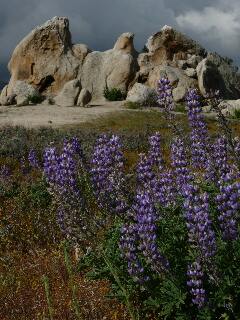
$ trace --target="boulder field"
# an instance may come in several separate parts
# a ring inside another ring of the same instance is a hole
[[[103,92],[106,85],[110,88],[117,88],[129,94],[127,99],[136,101],[144,99],[147,93],[156,88],[158,79],[163,76],[168,76],[174,88],[173,93],[175,101],[183,101],[188,87],[197,87],[204,96],[209,90],[219,89],[224,99],[240,99],[240,77],[237,68],[233,66],[230,60],[222,57],[216,53],[207,52],[201,45],[169,26],[165,26],[158,32],[150,37],[147,41],[143,51],[139,54],[134,47],[134,34],[129,32],[121,34],[112,49],[103,52],[93,51],[84,44],[72,44],[69,21],[66,17],[55,17],[42,25],[35,28],[18,44],[13,53],[8,65],[11,76],[9,83],[3,88],[0,98],[0,104],[5,105],[26,103],[30,95],[39,95],[52,100],[60,106],[85,106],[91,99],[96,100],[104,99]]]

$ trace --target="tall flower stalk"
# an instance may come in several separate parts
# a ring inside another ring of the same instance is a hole
[[[99,137],[95,146],[93,156],[91,162],[92,166],[91,173],[93,183],[95,191],[100,207],[108,210],[113,213],[122,214],[126,212],[128,208],[127,202],[125,196],[125,186],[124,165],[124,161],[123,154],[121,150],[121,145],[119,136],[112,135],[110,138],[105,135]]]
[[[190,89],[187,93],[186,98],[188,110],[188,118],[191,129],[190,139],[191,145],[192,161],[192,165],[197,168],[205,168],[207,163],[208,141],[208,134],[206,124],[203,117],[202,112],[202,108],[200,100],[200,96],[198,94],[196,89]]]
[[[184,206],[185,216],[187,224],[189,240],[190,245],[199,252],[199,257],[203,263],[208,263],[210,258],[214,256],[216,252],[216,243],[215,234],[213,230],[212,223],[209,214],[209,204],[208,195],[205,193],[201,194],[196,186],[189,184],[184,187]]]

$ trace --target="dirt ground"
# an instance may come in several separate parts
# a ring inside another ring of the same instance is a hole
[[[104,116],[111,113],[121,112],[125,110],[123,101],[118,102],[112,102],[96,103],[84,108],[82,107],[62,107],[55,105],[44,105],[46,104],[24,106],[20,107],[12,106],[0,106],[0,126],[9,125],[13,126],[18,125],[30,128],[34,128],[43,126],[54,127],[60,127],[66,125],[73,125],[80,124],[84,122],[94,121],[94,119]]]

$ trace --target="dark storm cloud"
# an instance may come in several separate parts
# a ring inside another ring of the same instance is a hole
[[[74,42],[80,42],[88,44],[92,49],[99,50],[104,50],[112,47],[118,36],[122,33],[130,30],[136,34],[135,41],[135,45],[137,49],[141,49],[149,36],[157,31],[165,24],[171,25],[179,30],[184,32],[198,41],[211,50],[219,51],[222,55],[228,55],[237,61],[237,54],[240,42],[240,23],[237,21],[240,13],[240,6],[237,0],[228,0],[228,2],[221,0],[206,0],[200,1],[180,0],[40,0],[0,0],[1,9],[0,14],[0,79],[6,77],[6,68],[3,67],[9,59],[12,51],[18,42],[33,28],[54,16],[65,16],[69,17],[71,30]]]

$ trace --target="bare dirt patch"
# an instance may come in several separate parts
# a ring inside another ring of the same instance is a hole
[[[111,113],[121,112],[125,110],[123,101],[118,102],[106,102],[103,104],[99,104],[97,103],[88,107],[83,108],[79,107],[62,107],[55,105],[49,105],[45,104],[37,105],[30,105],[21,107],[11,106],[0,106],[0,126],[10,125],[15,126],[22,126],[30,128],[34,128],[43,126],[52,127],[60,127],[66,125],[75,125],[94,120],[100,117],[102,117]]]

